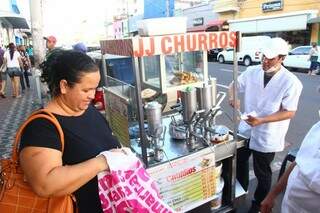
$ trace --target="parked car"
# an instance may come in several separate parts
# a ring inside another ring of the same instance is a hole
[[[223,48],[215,48],[210,50],[209,50],[207,54],[208,56],[208,61],[217,61],[218,58],[217,57],[219,52],[223,51]]]
[[[308,70],[310,67],[309,54],[311,47],[312,46],[300,46],[291,50],[283,62],[283,64],[285,67],[297,69]],[[318,61],[320,64],[320,55],[319,53]],[[320,46],[318,46],[319,51],[320,50]]]
[[[264,45],[269,39],[272,39],[268,36],[252,36],[250,37],[243,37],[241,40],[241,50],[238,54],[237,52],[238,62],[242,63],[246,66],[250,66],[253,63],[259,63],[261,62],[262,54],[261,52]],[[230,48],[224,50],[219,53],[218,52],[217,58],[219,62],[219,63],[232,62],[233,60],[233,50],[234,49]]]

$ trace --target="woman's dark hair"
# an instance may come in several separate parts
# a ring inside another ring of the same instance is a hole
[[[49,88],[51,96],[55,97],[60,95],[60,80],[66,80],[69,86],[73,87],[75,83],[79,83],[81,78],[85,73],[90,73],[95,72],[99,69],[91,58],[85,54],[77,51],[69,50],[55,50],[40,66],[43,72],[41,78],[43,82],[46,82]]]
[[[14,54],[15,50],[15,46],[14,43],[9,43],[8,47],[9,47],[10,58],[12,61]]]

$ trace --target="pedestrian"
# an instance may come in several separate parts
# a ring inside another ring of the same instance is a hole
[[[80,42],[78,43],[77,43],[71,47],[73,47],[73,50],[78,51],[84,53],[88,52],[87,51],[87,47],[84,43]]]
[[[72,193],[76,198],[77,207],[79,212],[102,212],[98,189],[97,174],[102,171],[108,170],[108,163],[103,156],[98,154],[103,151],[110,150],[121,146],[113,135],[108,123],[103,116],[91,103],[95,95],[95,88],[99,85],[100,77],[99,69],[91,58],[85,54],[71,50],[61,50],[51,54],[43,64],[43,71],[42,78],[48,85],[52,98],[44,108],[55,115],[61,126],[64,132],[65,148],[62,154],[59,135],[53,124],[44,119],[37,119],[28,124],[22,136],[20,146],[20,161],[22,169],[28,182],[36,193],[41,196],[50,197],[67,195]]]
[[[320,121],[318,121],[309,131],[303,141],[298,152],[295,160],[281,177],[277,184],[269,193],[261,204],[261,213],[271,213],[276,197],[285,190],[285,194],[282,202],[281,213],[311,213],[318,212],[320,208],[320,132]]]
[[[0,97],[2,98],[6,98],[5,93],[6,86],[7,72],[7,67],[5,63],[4,62],[4,55],[5,51],[3,50],[1,46],[0,47]]]
[[[7,69],[7,73],[9,76],[11,80],[12,84],[12,88],[13,92],[12,97],[16,98],[20,98],[21,97],[19,83],[20,85],[20,77],[22,73],[21,70],[22,66],[23,67],[20,54],[19,53],[16,49],[16,46],[13,44],[15,43],[10,43],[9,46],[9,50],[5,52],[4,57],[4,63],[6,63]]]
[[[318,61],[318,57],[319,51],[317,45],[317,43],[316,42],[312,42],[312,47],[309,52],[309,61],[311,62],[309,70],[308,75],[315,75],[317,73]]]
[[[238,92],[244,94],[244,112],[248,117],[241,120],[239,126],[239,132],[243,134],[249,138],[248,146],[238,150],[237,157],[237,178],[243,187],[247,192],[249,183],[249,158],[252,153],[254,172],[258,182],[249,212],[258,212],[260,208],[260,204],[268,193],[271,186],[272,176],[271,163],[273,160],[276,152],[283,151],[284,147],[285,137],[289,126],[290,120],[295,114],[302,89],[302,85],[297,77],[281,65],[285,57],[288,53],[288,44],[281,38],[272,38],[265,46],[263,52],[262,64],[250,67],[238,77]],[[233,81],[229,86],[229,101],[230,105],[238,109],[240,108],[240,100],[233,101]]]
[[[22,80],[23,82],[23,76],[28,88],[30,88],[30,85],[29,76],[31,73],[31,63],[29,57],[27,53],[24,45],[20,45],[18,49],[21,56],[21,59],[23,64],[23,68],[22,72],[23,72]]]
[[[56,45],[57,41],[56,37],[55,37],[51,35],[52,36],[44,37],[45,41],[46,39],[46,44],[47,50],[45,58],[46,56],[46,60],[54,51],[58,49],[57,47],[56,49]]]

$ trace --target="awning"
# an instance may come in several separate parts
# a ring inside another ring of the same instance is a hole
[[[188,32],[202,32],[207,30],[208,28],[216,26],[219,27],[228,22],[225,21],[227,20],[221,20],[217,19],[215,20],[209,20],[207,24],[205,25],[197,26],[188,28],[187,31]]]
[[[307,27],[307,21],[315,17],[318,11],[316,10],[308,10],[306,11],[302,11],[289,13],[285,13],[280,15],[267,16],[263,16],[252,18],[241,19],[233,20],[229,20],[229,31],[239,31],[243,33],[249,33],[272,32],[290,31],[299,30],[305,30]]]
[[[10,24],[12,28],[17,29],[29,29],[29,27],[25,18],[17,14],[3,11],[1,11],[0,14],[0,19],[3,19]]]
[[[312,18],[308,20],[308,23],[320,23],[320,17],[315,17],[317,18]]]

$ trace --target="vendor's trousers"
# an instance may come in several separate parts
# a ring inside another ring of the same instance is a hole
[[[237,156],[237,178],[240,183],[246,192],[248,191],[249,181],[249,158],[252,152],[253,160],[254,173],[256,177],[258,182],[257,187],[254,194],[254,200],[256,204],[260,205],[260,204],[269,192],[271,187],[272,177],[271,162],[273,161],[275,154],[274,152],[270,153],[265,153],[252,150],[246,147],[238,149]]]

